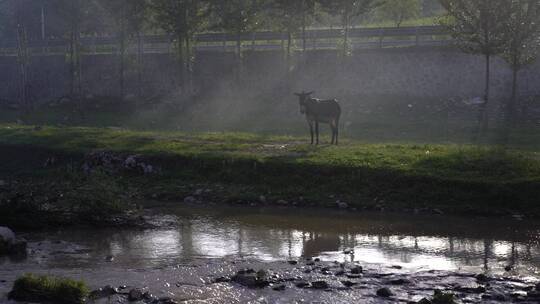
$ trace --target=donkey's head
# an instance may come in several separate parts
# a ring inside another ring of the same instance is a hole
[[[295,95],[299,97],[300,110],[301,114],[305,114],[306,112],[306,106],[307,102],[311,97],[311,95],[315,92],[306,92],[302,91],[302,93],[294,93]]]

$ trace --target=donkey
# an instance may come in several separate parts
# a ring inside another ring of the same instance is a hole
[[[316,144],[319,145],[319,123],[325,123],[329,124],[332,130],[332,144],[338,145],[339,125],[339,121],[341,114],[341,107],[336,99],[330,100],[322,100],[310,97],[314,92],[307,92],[302,91],[302,93],[293,93],[299,97],[300,109],[301,114],[305,115],[310,128],[311,138],[311,144],[314,144],[314,128],[315,126]]]

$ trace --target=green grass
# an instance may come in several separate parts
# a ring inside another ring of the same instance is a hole
[[[496,214],[525,213],[532,216],[540,216],[540,208],[536,200],[540,193],[540,159],[537,151],[504,150],[487,146],[428,144],[370,144],[346,139],[337,147],[327,145],[313,146],[306,144],[305,138],[237,133],[206,133],[148,132],[103,128],[65,127],[47,127],[37,130],[30,126],[2,125],[0,129],[0,172],[14,179],[57,179],[66,167],[78,163],[86,153],[97,149],[126,154],[141,154],[150,163],[162,169],[162,173],[155,176],[121,176],[123,185],[141,190],[145,197],[162,197],[177,201],[190,194],[193,187],[179,187],[179,185],[224,185],[221,195],[224,201],[253,201],[263,194],[270,200],[284,199],[295,202],[300,196],[306,201],[319,205],[325,205],[341,199],[358,208],[383,207],[390,210],[396,209],[435,208],[454,213],[477,214]],[[44,169],[42,165],[45,159],[54,154],[61,160],[56,167]]]
[[[84,303],[85,299],[89,295],[89,290],[84,282],[64,278],[60,278],[48,276],[38,276],[31,274],[27,274],[16,280],[12,290],[9,294],[9,298],[17,301],[42,302],[47,302],[63,304],[75,304]]]
[[[340,146],[321,145],[311,147],[304,138],[288,136],[275,136],[244,133],[192,133],[170,132],[147,132],[101,128],[68,127],[70,128],[46,127],[36,130],[30,126],[2,125],[0,129],[0,144],[8,146],[29,146],[37,148],[55,150],[63,153],[84,154],[93,150],[106,150],[167,158],[194,158],[211,161],[217,159],[221,160],[257,162],[261,164],[280,163],[296,167],[312,167],[354,170],[382,170],[408,176],[424,176],[448,180],[465,181],[501,182],[508,183],[540,179],[540,153],[531,151],[504,150],[488,146],[482,146],[442,144],[368,144],[351,140],[344,140]]]

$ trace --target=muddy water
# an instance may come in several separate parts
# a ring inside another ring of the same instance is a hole
[[[122,282],[160,285],[169,277],[185,276],[187,285],[200,285],[201,274],[184,270],[179,275],[177,267],[204,267],[204,274],[234,271],[236,262],[249,260],[268,263],[314,256],[329,261],[353,262],[379,269],[401,266],[401,272],[415,273],[431,270],[540,278],[540,223],[502,219],[469,219],[445,217],[380,214],[350,214],[324,210],[280,209],[255,209],[176,207],[160,208],[160,213],[172,215],[158,218],[163,227],[149,230],[111,229],[71,229],[39,232],[22,235],[29,240],[30,254],[26,259],[16,260],[6,258],[0,259],[0,293],[8,290],[10,283],[17,276],[26,272],[49,273],[85,278],[95,287]]]

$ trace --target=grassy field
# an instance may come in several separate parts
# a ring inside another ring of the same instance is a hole
[[[242,133],[205,133],[153,132],[132,131],[114,128],[58,127],[42,127],[2,125],[0,129],[0,171],[6,180],[39,182],[42,188],[52,188],[42,182],[47,179],[56,185],[67,176],[84,175],[78,171],[85,155],[92,151],[107,150],[119,155],[141,155],[144,161],[161,170],[158,174],[146,175],[117,173],[103,178],[112,180],[106,184],[116,184],[112,196],[122,196],[122,192],[136,191],[143,199],[181,201],[199,188],[212,190],[211,202],[258,203],[263,195],[268,202],[286,201],[298,205],[334,206],[337,200],[347,202],[350,207],[369,210],[381,209],[398,211],[420,209],[432,210],[437,209],[445,213],[507,215],[515,213],[538,217],[540,210],[537,200],[540,194],[540,155],[536,151],[510,150],[464,145],[392,144],[370,144],[346,139],[339,147],[325,145],[313,146],[306,144],[305,138],[282,136],[270,136]],[[43,167],[47,159],[56,158],[53,165]]]

